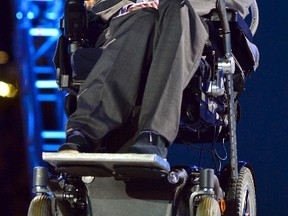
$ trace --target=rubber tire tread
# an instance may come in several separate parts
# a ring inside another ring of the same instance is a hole
[[[226,192],[225,200],[226,202],[226,208],[227,206],[225,213],[222,215],[227,216],[243,216],[243,211],[244,205],[243,207],[244,202],[242,202],[246,193],[245,194],[246,187],[249,192],[249,199],[250,205],[252,209],[253,214],[250,216],[256,216],[256,195],[253,176],[249,168],[245,167],[242,167],[239,173],[237,181],[231,182]]]
[[[37,195],[39,196],[35,196],[30,203],[27,216],[52,216],[51,201],[51,200],[48,196],[44,195]]]

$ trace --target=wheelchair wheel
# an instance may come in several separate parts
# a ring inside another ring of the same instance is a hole
[[[28,212],[28,216],[52,216],[51,205],[51,199],[46,195],[39,195],[35,197],[34,197],[29,206]]]
[[[218,203],[214,198],[207,196],[203,198],[203,199],[200,203],[197,208],[196,215],[197,216],[221,216],[220,208]]]
[[[237,182],[231,185],[228,190],[226,194],[227,194],[225,198],[227,206],[225,213],[226,216],[245,216],[247,215],[252,216],[256,216],[256,196],[254,182],[252,174],[249,168],[245,167],[244,167],[240,170]]]

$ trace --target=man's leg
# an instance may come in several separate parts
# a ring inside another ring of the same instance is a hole
[[[78,95],[77,106],[77,110],[69,118],[67,124],[67,131],[68,135],[72,131],[79,130],[94,143],[105,136],[109,132],[123,123],[127,121],[136,102],[138,97],[138,93],[141,86],[140,80],[146,79],[147,73],[151,60],[151,50],[154,34],[155,22],[158,15],[156,9],[143,9],[112,19],[110,26],[110,37],[105,45],[103,53],[87,78]],[[91,149],[85,151],[91,151]]]
[[[181,0],[160,0],[159,10],[160,18],[158,23],[154,47],[153,57],[145,89],[140,116],[139,127],[140,130],[150,130],[155,131],[167,139],[169,143],[173,142],[177,134],[179,125],[182,97],[183,91],[198,67],[205,43],[208,38],[207,32],[198,16],[192,8],[188,8]]]

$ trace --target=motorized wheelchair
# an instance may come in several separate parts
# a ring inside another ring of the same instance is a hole
[[[210,41],[204,49],[203,58],[197,71],[184,91],[181,114],[181,119],[178,135],[175,142],[193,146],[201,152],[205,151],[211,154],[216,165],[214,169],[193,164],[185,165],[171,165],[169,161],[161,158],[157,155],[112,153],[88,153],[70,154],[43,152],[43,160],[49,163],[48,167],[34,167],[33,191],[36,195],[30,204],[28,215],[137,215],[141,216],[156,215],[198,216],[227,215],[256,215],[255,180],[252,167],[246,162],[238,161],[237,152],[236,124],[240,117],[240,111],[238,99],[244,87],[245,81],[255,66],[255,55],[252,48],[257,49],[251,42],[258,25],[258,14],[256,1],[253,7],[253,17],[250,29],[236,11],[225,8],[225,0],[219,0],[216,8],[202,18],[208,26],[210,37]],[[86,46],[86,42],[80,33],[85,31],[86,14],[83,0],[66,0],[62,40],[59,47],[64,47],[58,57],[64,62],[58,71],[57,80],[60,89],[68,90],[66,114],[70,115],[74,108],[77,91],[83,82],[71,69],[67,49],[76,50],[78,46]],[[228,157],[226,142],[230,152],[229,163],[222,168],[219,164]],[[217,142],[224,152],[225,158],[220,156],[216,147]],[[76,22],[78,29],[69,29],[70,22]],[[213,146],[210,150],[203,147],[203,143]],[[111,134],[107,138],[106,142],[111,142]],[[77,30],[77,34],[70,33]]]

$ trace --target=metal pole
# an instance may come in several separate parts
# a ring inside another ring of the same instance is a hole
[[[217,7],[222,27],[223,40],[225,52],[224,61],[223,65],[222,65],[226,75],[226,88],[228,99],[228,122],[230,137],[230,151],[231,173],[231,179],[234,181],[238,179],[238,166],[237,149],[236,126],[236,115],[234,99],[233,79],[233,75],[235,70],[235,63],[234,59],[232,55],[231,43],[231,39],[229,23],[227,17],[225,0],[217,0]]]

